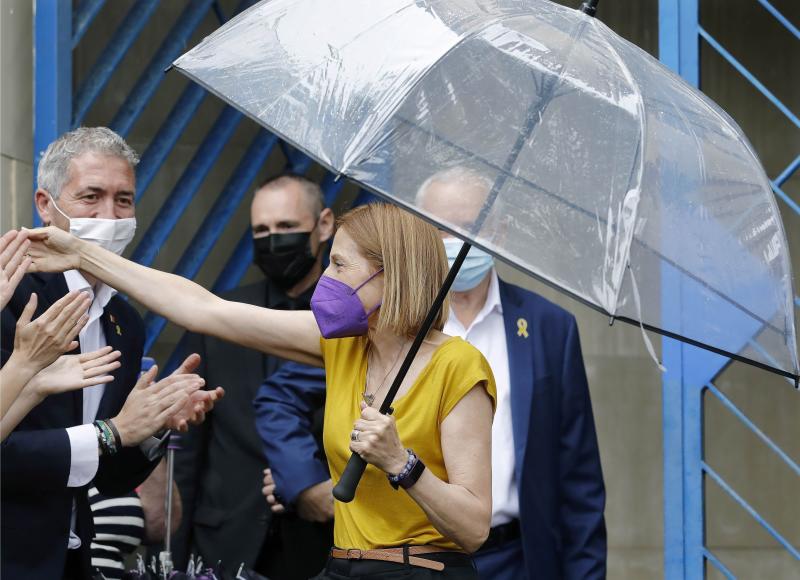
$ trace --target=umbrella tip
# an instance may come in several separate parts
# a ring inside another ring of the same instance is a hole
[[[589,16],[594,17],[596,13],[597,7],[599,0],[585,0],[581,5],[579,9],[580,11]]]

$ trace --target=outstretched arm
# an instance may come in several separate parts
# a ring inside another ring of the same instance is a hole
[[[322,367],[318,328],[311,312],[272,310],[245,304],[225,301],[191,281],[179,276],[144,267],[53,227],[29,230],[28,236],[31,241],[29,252],[32,259],[31,271],[59,272],[71,269],[78,269],[95,277],[119,291],[127,294],[154,312],[193,332],[210,335],[273,355]]]

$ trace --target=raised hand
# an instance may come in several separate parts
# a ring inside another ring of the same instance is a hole
[[[81,240],[67,232],[53,226],[49,226],[25,231],[30,241],[28,252],[32,262],[30,267],[30,271],[43,272],[62,272],[73,269],[79,269],[81,260],[79,251]]]
[[[199,390],[191,394],[189,399],[184,406],[169,419],[167,426],[178,431],[186,431],[189,425],[201,424],[205,419],[205,415],[214,407],[215,403],[223,397],[225,392],[221,386],[211,390]],[[201,361],[201,357],[195,353],[188,356],[178,368],[174,371],[173,375],[191,373],[197,369]]]
[[[31,259],[26,256],[30,243],[27,238],[27,232],[20,232],[12,230],[0,237],[0,308],[4,308],[10,300],[18,284],[27,270],[31,263]]]
[[[78,343],[74,340],[88,320],[87,310],[91,303],[91,298],[84,292],[70,292],[55,303],[35,320],[31,320],[38,302],[37,294],[33,294],[17,321],[14,343],[14,356],[36,373],[53,363],[60,355],[78,347]]]
[[[93,352],[77,355],[63,355],[50,365],[35,375],[25,388],[32,389],[41,399],[49,395],[112,382],[113,378],[109,373],[122,366],[118,359],[121,355],[120,351],[113,351],[112,347],[108,346]]]
[[[135,446],[167,426],[167,420],[185,406],[192,394],[202,387],[204,381],[196,374],[174,374],[158,382],[154,382],[158,369],[156,365],[143,374],[129,395],[121,411],[112,421],[118,430],[124,447]]]

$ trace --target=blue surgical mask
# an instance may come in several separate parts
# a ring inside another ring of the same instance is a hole
[[[451,289],[457,292],[465,292],[474,289],[484,278],[493,265],[493,259],[491,255],[476,247],[471,247],[466,258],[457,274]],[[453,237],[443,238],[443,240],[450,268],[452,266],[463,245],[462,240]]]

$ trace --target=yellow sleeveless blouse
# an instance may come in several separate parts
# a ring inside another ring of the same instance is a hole
[[[444,481],[448,481],[441,444],[441,424],[464,395],[481,382],[495,405],[496,387],[489,363],[477,349],[462,339],[453,336],[439,346],[406,394],[393,402],[394,413],[401,442],[407,448],[412,448],[431,472]],[[373,465],[368,465],[352,503],[335,502],[334,543],[336,547],[363,550],[397,546],[430,544],[453,550],[460,547],[441,535],[429,521],[421,507],[402,489],[394,490],[388,481],[385,473]],[[366,336],[340,339],[321,339],[321,347],[325,365],[327,390],[324,419],[324,444],[332,479],[338,482],[350,456],[349,438],[354,422],[360,417],[360,406],[366,378],[367,362]]]

